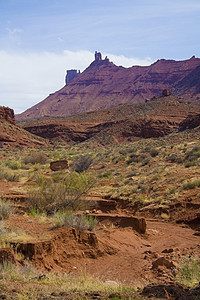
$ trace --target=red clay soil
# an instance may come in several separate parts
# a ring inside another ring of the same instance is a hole
[[[190,216],[190,220],[193,220],[193,224],[186,224],[178,218],[183,210],[183,207],[171,207],[171,220],[163,221],[149,218],[150,214],[146,216],[146,232],[142,234],[140,230],[135,230],[131,218],[136,219],[141,219],[142,213],[141,211],[137,217],[128,210],[128,206],[124,211],[119,205],[112,202],[109,206],[106,200],[96,196],[95,200],[99,203],[99,210],[95,210],[93,214],[99,219],[98,230],[94,232],[88,231],[82,232],[73,228],[59,228],[55,229],[50,221],[30,217],[22,215],[14,215],[5,221],[5,226],[11,231],[18,232],[22,237],[24,233],[24,241],[13,243],[24,256],[24,265],[28,261],[42,271],[51,271],[64,272],[75,275],[79,275],[83,273],[87,273],[104,280],[120,281],[124,283],[138,285],[146,285],[150,283],[161,284],[170,284],[175,282],[179,263],[185,258],[193,256],[199,257],[200,253],[200,241],[198,225],[198,214],[199,208],[191,206],[197,199],[192,195],[193,191],[189,191],[186,197],[187,201],[182,201],[182,205],[186,207],[185,219]],[[12,199],[12,195],[8,196],[12,191],[13,183],[7,183],[0,181],[0,191]],[[177,224],[174,221],[179,221],[183,223]],[[189,201],[190,196],[195,199]],[[91,200],[94,197],[87,197]],[[123,220],[127,220],[123,225]],[[104,213],[102,212],[106,205]],[[126,222],[130,219],[130,223]]]
[[[200,243],[199,236],[194,235],[194,231],[187,226],[152,220],[147,220],[147,229],[145,234],[139,234],[131,228],[102,228],[94,232],[87,231],[81,232],[73,228],[68,228],[52,229],[52,223],[44,223],[34,218],[14,215],[6,222],[6,226],[14,230],[20,230],[33,237],[34,242],[25,242],[18,244],[17,250],[23,253],[25,257],[38,268],[42,270],[51,270],[65,272],[72,274],[80,274],[84,272],[105,280],[111,280],[137,284],[158,283],[168,283],[173,281],[177,268],[177,264],[180,260],[188,255],[199,255],[200,251]],[[161,258],[157,265],[154,269],[152,265],[159,257],[164,257],[165,261]]]
[[[19,183],[15,182],[7,182],[0,180],[0,197],[7,194],[11,194],[12,192],[12,188],[19,186]]]

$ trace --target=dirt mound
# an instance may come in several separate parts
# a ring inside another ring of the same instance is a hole
[[[151,282],[158,284],[169,283],[175,279],[176,270],[176,266],[181,257],[186,257],[190,255],[198,255],[199,251],[199,237],[193,234],[194,232],[191,228],[183,227],[178,224],[172,224],[165,222],[146,220],[147,225],[145,234],[141,234],[129,227],[109,224],[102,223],[98,230],[94,232],[86,231],[82,231],[72,228],[63,228],[53,229],[50,222],[42,222],[38,219],[25,216],[15,215],[5,222],[5,226],[11,230],[16,230],[20,232],[24,232],[32,241],[12,243],[14,247],[19,252],[24,255],[24,264],[28,262],[34,265],[41,270],[64,272],[71,274],[80,274],[84,271],[86,273],[105,280],[112,280],[135,284],[139,282],[145,284]],[[161,261],[161,257],[165,263],[154,268],[152,267],[157,261]],[[168,267],[169,262],[170,268]]]
[[[55,231],[53,238],[49,240],[30,243],[22,243],[17,247],[17,251],[19,251],[28,259],[34,263],[38,267],[42,269],[58,271],[58,270],[62,271],[64,269],[68,272],[72,271],[74,266],[76,266],[78,260],[90,258],[90,259],[94,259],[106,253],[111,251],[108,246],[107,249],[102,249],[99,245],[98,240],[94,232],[82,232],[77,230],[73,228],[64,228]]]
[[[17,120],[24,120],[47,116],[49,117],[74,115],[89,111],[103,110],[120,104],[145,102],[146,99],[150,99],[155,96],[158,97],[164,89],[170,89],[174,95],[184,96],[185,100],[198,99],[199,88],[198,79],[200,59],[193,57],[191,59],[183,61],[178,61],[161,59],[151,65],[146,67],[134,66],[130,68],[117,67],[107,59],[93,62],[86,70],[71,81],[64,87],[58,91],[49,95],[46,99],[17,116]],[[192,75],[193,80],[190,79]]]

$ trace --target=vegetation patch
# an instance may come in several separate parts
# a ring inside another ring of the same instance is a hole
[[[200,262],[199,258],[195,257],[189,257],[185,259],[180,266],[179,271],[177,277],[178,282],[179,282],[185,286],[190,287],[194,287],[198,285],[200,280]]]

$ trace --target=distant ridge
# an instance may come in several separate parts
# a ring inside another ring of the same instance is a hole
[[[184,101],[198,101],[200,98],[200,81],[199,77],[200,69],[200,59],[193,56],[189,60],[178,61],[161,59],[149,66],[134,66],[129,68],[119,67],[110,62],[108,58],[102,59],[101,53],[95,52],[95,59],[86,70],[79,74],[68,83],[61,89],[51,94],[44,100],[20,114],[16,116],[16,120],[22,120],[35,119],[45,117],[64,117],[79,114],[85,112],[100,110],[106,109],[121,104],[126,104],[141,103],[161,95],[163,89],[171,89],[172,95],[181,96]]]

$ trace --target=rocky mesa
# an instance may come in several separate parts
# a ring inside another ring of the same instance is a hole
[[[187,60],[181,61],[169,60],[161,59],[149,66],[135,66],[128,68],[114,65],[108,58],[102,59],[101,53],[95,52],[95,59],[86,70],[81,73],[76,70],[68,70],[66,78],[66,85],[61,89],[51,94],[41,102],[22,113],[16,116],[17,120],[35,119],[45,117],[64,117],[78,114],[86,112],[101,110],[122,104],[131,104],[144,102],[160,95],[164,89],[171,89],[172,95],[181,96],[184,101],[197,101],[200,99],[199,86],[200,81],[199,77],[200,63],[200,59],[193,57]]]

